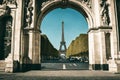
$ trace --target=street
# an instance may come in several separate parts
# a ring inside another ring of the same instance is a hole
[[[41,64],[42,70],[88,70],[89,68],[89,63],[87,62],[81,63],[83,62],[75,62],[63,61],[59,62],[61,61],[56,62],[58,61],[48,61],[44,62]]]
[[[33,70],[25,72],[11,73],[0,72],[0,80],[102,80],[100,79],[105,80],[120,80],[120,75],[119,73],[117,74],[112,73],[108,71],[98,71],[88,70],[89,66],[89,65],[86,61],[85,63],[79,62],[62,61],[55,61],[49,60],[51,61],[46,61],[42,62],[41,67],[42,65],[42,69],[40,70]]]
[[[98,71],[82,70],[52,70],[48,71],[50,70],[46,71],[36,70],[30,70],[32,71],[17,73],[10,73],[0,72],[0,80],[120,80],[120,74],[116,74],[106,71]]]

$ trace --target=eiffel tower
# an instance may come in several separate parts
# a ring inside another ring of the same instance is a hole
[[[59,51],[60,55],[62,54],[66,55],[66,43],[64,37],[64,22],[62,20],[62,35],[60,45]]]

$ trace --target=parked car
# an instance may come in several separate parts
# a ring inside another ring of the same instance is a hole
[[[71,62],[78,62],[79,60],[78,59],[74,57],[70,57],[69,60]]]

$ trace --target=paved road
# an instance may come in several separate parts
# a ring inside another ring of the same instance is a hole
[[[87,63],[82,63],[78,62],[80,63],[70,62],[72,63],[42,63],[41,67],[42,65],[42,70],[88,70],[89,68],[89,64]]]
[[[120,80],[120,74],[116,74],[106,71],[97,71],[85,70],[88,69],[88,63],[84,63],[72,62],[58,62],[60,63],[53,62],[55,63],[49,62],[44,62],[46,63],[42,63],[42,70],[32,70],[27,72],[11,73],[0,72],[0,80]]]
[[[120,80],[120,74],[115,74],[105,71],[97,71],[81,70],[63,70],[47,71],[42,71],[38,70],[36,71],[30,71],[22,73],[8,73],[0,72],[0,80]]]

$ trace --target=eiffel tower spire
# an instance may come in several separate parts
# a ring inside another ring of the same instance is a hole
[[[62,35],[60,44],[59,53],[62,54],[66,54],[66,44],[64,36],[64,22],[62,20]]]
[[[60,41],[65,42],[64,37],[64,22],[62,20],[62,40]]]

